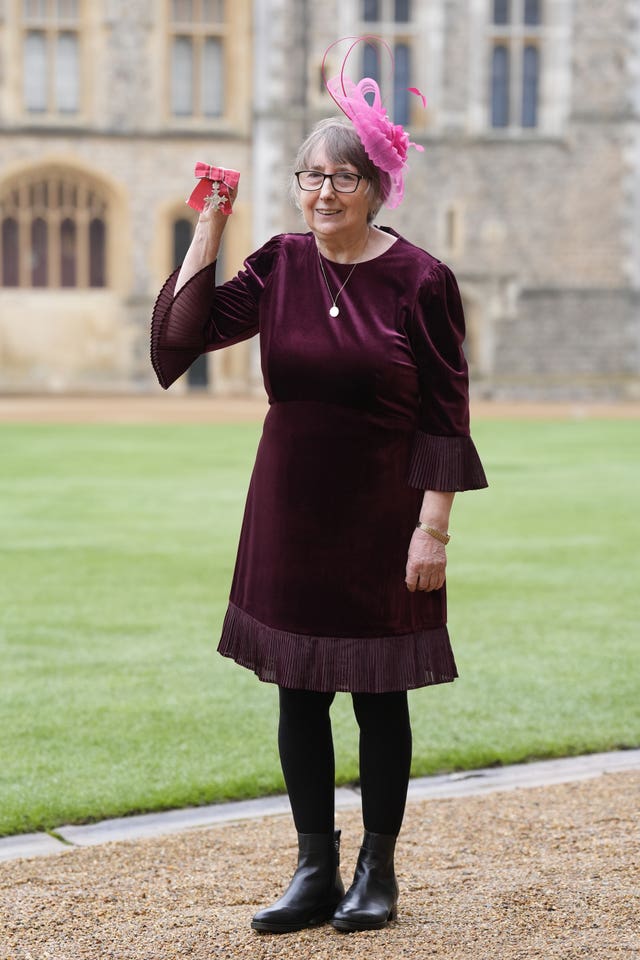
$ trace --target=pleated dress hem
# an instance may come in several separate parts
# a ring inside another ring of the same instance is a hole
[[[363,638],[315,636],[290,632],[265,625],[231,602],[225,617],[218,652],[255,673],[260,680],[293,689],[303,689],[321,692],[359,692],[376,693],[393,692],[450,682],[457,678],[458,674],[446,625],[401,635]]]

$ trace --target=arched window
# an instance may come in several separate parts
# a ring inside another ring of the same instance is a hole
[[[1,282],[3,286],[64,288],[104,287],[107,283],[106,242],[107,237],[108,205],[102,191],[87,178],[65,169],[49,169],[18,178],[0,189],[0,262],[2,266]]]

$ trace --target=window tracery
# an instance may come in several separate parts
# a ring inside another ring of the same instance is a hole
[[[88,179],[68,171],[53,169],[21,177],[0,188],[0,285],[7,287],[83,288],[107,286],[107,243],[108,203],[102,191]]]

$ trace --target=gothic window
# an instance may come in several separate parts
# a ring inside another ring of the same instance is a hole
[[[70,217],[65,217],[60,224],[60,285],[63,287],[76,287],[78,250],[77,249],[77,232],[75,220]]]
[[[540,4],[541,0],[525,0],[524,15],[524,22],[528,25],[534,25],[536,26],[540,24]]]
[[[80,0],[22,0],[21,9],[23,98],[24,110],[29,114],[55,114],[72,115],[78,113],[80,106]]]
[[[405,23],[409,22],[410,16],[410,0],[394,0],[394,21],[397,23]]]
[[[499,43],[493,46],[492,57],[492,126],[497,127],[507,127],[509,122],[509,49],[507,45]]]
[[[411,96],[407,89],[411,84],[411,67],[414,26],[411,21],[411,0],[361,0],[361,33],[372,33],[382,38],[389,46],[394,58],[393,70],[387,55],[379,45],[363,43],[361,55],[362,75],[372,77],[380,86],[387,103],[392,104],[389,110],[395,123],[406,125],[410,123]]]
[[[363,20],[366,22],[374,22],[380,19],[379,6],[379,0],[363,0]]]
[[[490,123],[493,128],[534,128],[538,126],[539,90],[540,85],[541,51],[542,0],[493,0],[490,33]]]
[[[494,0],[493,9],[493,24],[509,24],[510,0]]]
[[[407,42],[397,42],[395,46],[394,101],[394,110],[393,114],[394,122],[404,125],[408,124],[410,119],[409,112],[408,89],[410,85],[410,48]]]
[[[172,228],[172,268],[175,269],[182,264],[192,239],[194,229],[194,225],[192,219],[185,217],[181,217],[174,220]]]
[[[48,245],[48,222],[42,217],[37,217],[31,220],[30,238],[31,268],[31,287],[46,287],[48,283],[49,268]]]
[[[522,103],[522,127],[536,127],[537,121],[539,62],[539,51],[537,45],[529,44],[524,47],[523,60],[523,80]]]
[[[89,287],[106,287],[106,224],[105,219],[99,216],[94,216],[89,222]]]
[[[170,0],[170,92],[171,112],[176,117],[213,118],[223,116],[225,105],[224,82],[225,58],[224,54],[225,0]]]
[[[19,281],[18,264],[18,222],[16,218],[8,216],[2,220],[2,232],[0,241],[2,245],[2,284],[5,286],[18,286]]]
[[[364,43],[362,53],[362,67],[363,75],[380,82],[380,49],[377,44],[369,43]],[[373,98],[373,94],[367,94],[366,96],[369,103]]]
[[[73,288],[104,287],[107,282],[107,255],[106,250],[108,211],[107,203],[101,192],[89,181],[63,170],[47,170],[9,183],[0,192],[0,285],[7,287]]]

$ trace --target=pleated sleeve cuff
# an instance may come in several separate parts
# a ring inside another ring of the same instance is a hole
[[[474,443],[470,436],[436,436],[417,431],[415,438],[410,462],[409,485],[415,488],[450,492],[484,488],[488,486],[487,479]]]
[[[164,284],[155,302],[151,326],[151,362],[160,384],[165,390],[187,370],[204,349],[206,323],[212,309],[215,293],[215,262],[196,273],[180,290],[178,295],[174,300],[174,292],[179,270],[175,270]]]

